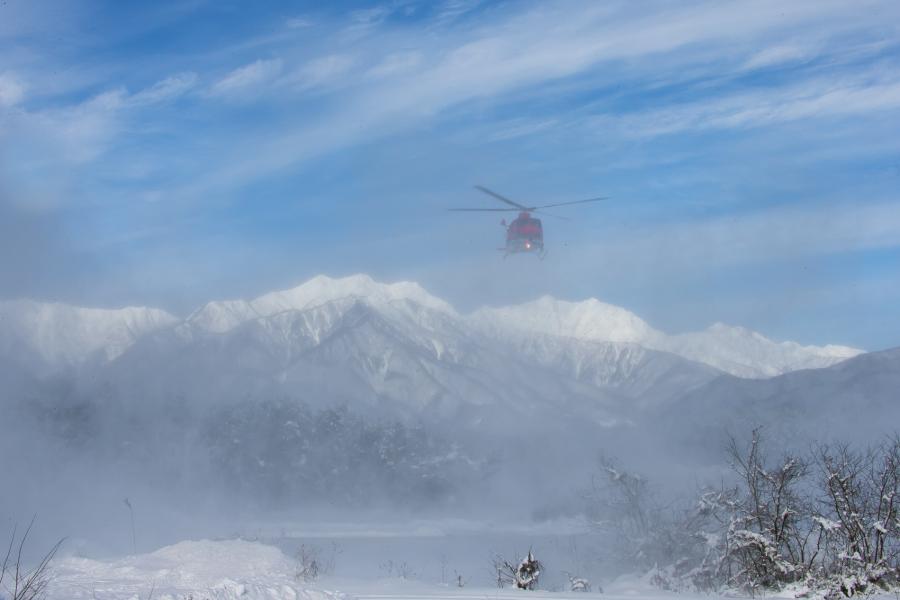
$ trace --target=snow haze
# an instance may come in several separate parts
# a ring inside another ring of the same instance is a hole
[[[0,0],[0,540],[16,563],[0,564],[0,600],[253,598],[318,600],[513,597],[517,585],[538,598],[763,595],[824,600],[900,589],[900,273],[900,3],[891,0],[795,1],[387,0],[239,2]],[[38,569],[40,589],[23,598],[14,581],[20,566]],[[523,208],[541,225],[511,226]],[[539,252],[513,252],[525,234]]]
[[[578,489],[590,480],[591,458],[599,452],[629,455],[639,465],[673,471],[714,466],[725,430],[710,433],[726,416],[733,394],[756,380],[763,391],[775,375],[798,374],[799,391],[774,397],[796,404],[837,368],[853,371],[848,358],[868,359],[860,350],[838,346],[815,347],[771,340],[743,328],[716,324],[701,332],[670,335],[659,331],[628,310],[592,299],[574,303],[546,297],[519,305],[462,313],[413,282],[383,283],[363,274],[342,278],[318,276],[298,286],[251,299],[210,302],[182,319],[146,306],[107,310],[19,301],[0,304],[0,362],[8,376],[7,410],[17,418],[6,443],[30,448],[17,468],[41,470],[43,481],[22,498],[6,500],[10,511],[38,505],[65,522],[66,514],[44,489],[72,486],[64,506],[92,527],[125,496],[151,505],[174,525],[191,514],[162,490],[209,508],[189,526],[200,533],[229,520],[340,511],[371,514],[389,509],[432,515],[497,517],[514,497],[513,514],[569,517],[579,512]],[[793,438],[814,439],[810,423],[789,418],[775,405],[753,419],[792,431]],[[525,484],[509,474],[506,465],[525,456],[549,469],[538,481]],[[693,432],[704,432],[703,452],[656,454],[668,443],[680,443]],[[840,378],[832,408],[820,411],[823,419],[844,411],[839,398],[854,382]],[[860,402],[878,402],[891,388],[887,381],[862,396]],[[154,527],[153,539],[176,542],[174,531]],[[680,425],[662,434],[674,411]],[[692,412],[697,401],[708,407],[700,417]],[[566,466],[585,462],[573,475]],[[891,380],[891,366],[879,369]]]

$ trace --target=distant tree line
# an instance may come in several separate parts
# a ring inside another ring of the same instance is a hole
[[[472,483],[486,478],[490,469],[489,461],[471,457],[448,436],[416,422],[366,418],[346,408],[316,408],[292,398],[254,398],[201,408],[183,397],[150,404],[131,401],[111,392],[86,398],[71,390],[52,394],[28,399],[18,405],[19,412],[9,436],[24,432],[25,443],[35,446],[32,457],[62,457],[103,468],[110,467],[133,473],[138,465],[144,483],[177,492],[197,485],[227,491],[226,496],[264,508],[281,508],[320,501],[329,505],[371,506],[380,501],[410,507],[451,503]]]
[[[334,504],[366,506],[378,498],[405,505],[436,505],[452,501],[458,486],[479,475],[477,461],[472,461],[452,442],[420,425],[367,419],[344,408],[312,409],[296,402],[276,400],[267,402],[231,405],[217,412],[206,423],[204,433],[214,471],[227,485],[250,496],[281,504],[297,498],[325,499]]]
[[[759,430],[755,430],[746,446],[731,438],[726,451],[735,482],[734,486],[702,489],[689,507],[664,506],[651,491],[648,481],[619,467],[615,462],[604,458],[589,497],[591,514],[597,526],[613,536],[615,552],[625,566],[650,573],[652,582],[670,590],[722,591],[735,588],[751,594],[793,588],[797,593],[831,597],[848,597],[879,590],[897,590],[900,583],[900,443],[898,436],[860,451],[847,445],[822,445],[803,455],[768,456]]]

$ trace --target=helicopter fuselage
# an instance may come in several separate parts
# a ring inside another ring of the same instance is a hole
[[[544,247],[543,236],[543,232],[541,220],[531,216],[529,212],[522,211],[517,218],[507,225],[506,244],[505,250],[507,254],[513,253],[530,252],[543,252]]]

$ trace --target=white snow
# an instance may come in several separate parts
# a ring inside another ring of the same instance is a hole
[[[645,600],[687,598],[648,587],[643,581],[633,578],[623,578],[613,583],[606,594],[536,590],[527,593],[511,588],[500,589],[476,586],[459,587],[418,579],[406,579],[398,577],[350,578],[324,578],[311,584],[300,583],[295,576],[297,564],[278,549],[261,543],[238,540],[214,541],[183,541],[148,554],[105,560],[70,557],[59,559],[52,564],[52,578],[46,600],[215,600],[415,600],[439,600],[487,598],[502,600],[521,598],[571,600],[640,598]],[[371,561],[384,560],[376,554],[370,557]],[[330,591],[335,585],[342,591]]]
[[[326,600],[342,598],[342,594],[315,589],[299,584],[294,575],[295,564],[277,548],[253,542],[239,540],[219,541],[186,541],[146,554],[105,561],[74,557],[62,558],[54,563],[52,580],[48,589],[47,600],[137,600],[151,597],[155,600],[213,599],[218,600]]]
[[[596,582],[594,592],[534,590],[525,592],[507,587],[503,589],[474,585],[458,588],[449,581],[442,584],[420,577],[409,579],[398,577],[323,577],[312,583],[301,583],[295,575],[297,563],[275,547],[255,542],[239,540],[209,541],[182,541],[151,553],[104,560],[96,560],[71,556],[58,559],[52,563],[52,576],[45,600],[263,600],[463,600],[491,598],[497,600],[513,600],[527,597],[536,600],[708,600],[711,595],[687,592],[668,592],[652,586],[649,576],[624,575],[608,582]],[[369,547],[369,555],[358,558],[376,562],[382,560],[377,547]],[[792,589],[771,595],[782,599],[795,597]],[[886,599],[890,595],[882,593],[873,597]],[[346,565],[346,571],[355,571],[355,565]],[[449,579],[456,581],[451,571]]]
[[[542,365],[564,360],[567,377],[582,378],[585,372],[596,382],[607,382],[612,373],[628,377],[629,367],[621,360],[640,358],[634,348],[664,351],[741,377],[765,378],[795,370],[826,367],[861,353],[858,349],[835,345],[805,346],[792,342],[777,342],[742,327],[715,324],[703,331],[670,335],[656,329],[630,311],[592,299],[574,303],[545,296],[529,303],[499,308],[482,308],[467,316],[459,315],[452,306],[411,282],[381,283],[361,274],[342,278],[316,277],[292,289],[269,293],[254,299],[210,302],[176,326],[182,336],[189,338],[197,334],[225,334],[249,323],[260,323],[260,334],[281,342],[300,337],[318,344],[338,325],[355,305],[361,304],[389,322],[437,361],[458,362],[464,345],[482,340],[505,344],[519,352],[531,352]],[[176,318],[158,309],[135,307],[113,310],[93,309],[26,301],[0,302],[0,356],[14,357],[21,363],[36,362],[34,372],[41,373],[84,364],[91,359],[114,360],[143,336],[177,324]],[[630,344],[630,348],[597,347],[595,343]],[[386,362],[374,371],[385,374]],[[378,354],[389,357],[389,350]]]
[[[42,369],[52,370],[80,365],[97,354],[104,360],[111,360],[120,355],[143,335],[176,324],[177,318],[162,310],[144,307],[127,307],[119,309],[82,308],[58,303],[42,303],[26,300],[0,302],[0,356],[22,357],[26,355],[43,363]]]
[[[501,308],[481,308],[472,315],[472,319],[481,326],[496,332],[509,328],[583,340],[610,342],[629,342],[650,345],[663,335],[632,313],[622,308],[601,302],[593,298],[582,302],[569,302],[555,299],[549,296],[544,296],[532,302]]]
[[[792,342],[776,342],[746,328],[716,323],[704,331],[671,335],[658,331],[632,313],[622,308],[603,303],[593,298],[580,302],[561,301],[545,296],[536,301],[509,307],[480,309],[472,315],[472,319],[479,327],[495,336],[504,336],[517,330],[594,342],[633,342],[646,348],[669,352],[713,367],[739,377],[750,378],[765,378],[796,370],[826,367],[862,353],[859,349],[836,345],[816,346],[805,346]]]
[[[811,345],[805,346],[792,342],[776,342],[746,328],[716,323],[704,331],[670,336],[658,347],[690,359],[705,363],[740,377],[757,378],[774,376],[795,370],[826,367],[860,354],[863,350],[837,345],[815,346]]]
[[[377,282],[367,275],[359,274],[337,279],[320,275],[292,289],[269,293],[252,300],[235,300],[209,303],[188,318],[188,322],[212,332],[225,332],[250,319],[271,316],[288,311],[300,311],[344,299],[359,299],[379,308],[387,308],[407,301],[433,310],[455,315],[454,309],[444,301],[431,295],[415,282],[401,282],[386,284]]]

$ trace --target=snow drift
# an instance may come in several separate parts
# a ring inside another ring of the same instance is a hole
[[[258,543],[240,540],[212,541],[182,541],[148,554],[131,556],[111,561],[94,560],[72,556],[54,562],[54,572],[46,600],[116,600],[132,598],[153,598],[159,600],[181,600],[189,598],[214,598],[218,600],[334,600],[345,598],[343,594],[313,589],[300,585],[294,575],[295,564],[276,548]]]

